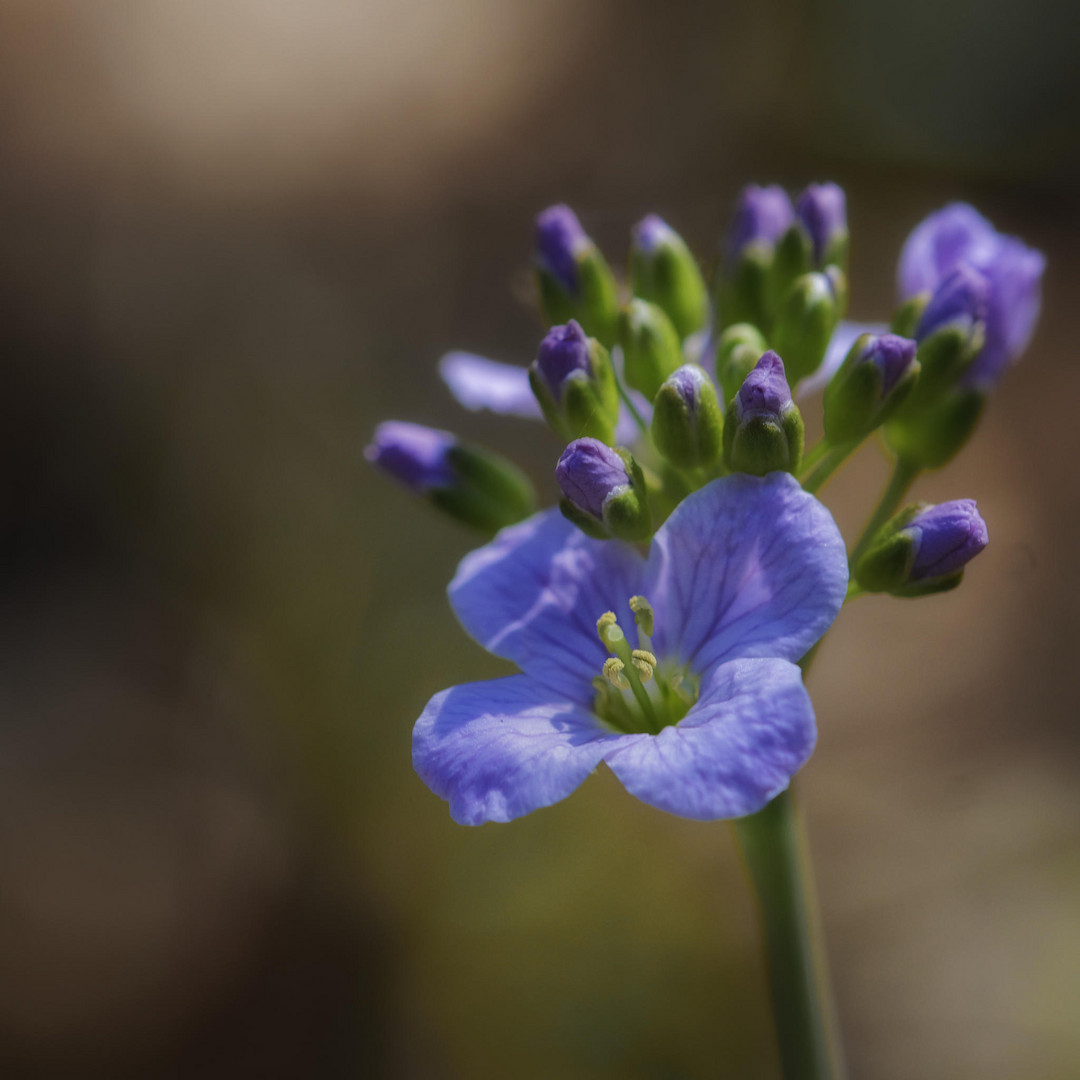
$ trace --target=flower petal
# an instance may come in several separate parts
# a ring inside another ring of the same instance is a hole
[[[928,216],[914,228],[905,241],[898,264],[898,292],[902,301],[920,292],[933,290],[962,261],[981,269],[992,261],[998,249],[1000,237],[993,225],[969,204],[952,203]]]
[[[439,362],[439,373],[457,401],[471,411],[490,410],[496,414],[538,419],[542,416],[539,405],[531,389],[526,368],[496,361],[463,351],[452,351],[444,355]]]
[[[631,794],[651,805],[686,818],[709,820],[737,817],[756,812],[788,786],[792,776],[809,757],[816,740],[816,724],[810,699],[803,685],[799,668],[785,659],[744,659],[718,665],[705,679],[700,700],[678,725],[666,727],[655,737],[626,739],[606,753],[605,761]]]
[[[845,543],[829,511],[786,473],[773,473],[763,478],[735,475],[716,480],[684,500],[654,537],[642,591],[657,611],[656,655],[678,656],[700,673],[719,661],[748,656],[771,656],[797,661],[830,626],[844,601],[848,577]]]
[[[881,323],[870,324],[841,321],[836,327],[827,349],[823,361],[815,371],[801,380],[796,388],[795,395],[796,400],[802,400],[825,387],[839,368],[857,338],[865,333],[880,335],[888,332],[888,325]]]
[[[464,557],[448,589],[450,601],[464,628],[486,649],[519,665],[523,671],[571,699],[588,706],[593,696],[592,678],[599,675],[607,654],[596,633],[595,622],[606,610],[614,611],[632,644],[637,639],[627,600],[638,591],[644,561],[633,548],[618,541],[596,541],[585,536],[554,508],[501,531],[492,542]]]
[[[606,750],[628,738],[608,732],[588,711],[564,699],[524,674],[454,687],[434,695],[414,727],[413,764],[419,776],[433,792],[448,801],[452,817],[459,823],[473,825],[491,821],[508,821],[564,799],[578,787],[602,759]]]

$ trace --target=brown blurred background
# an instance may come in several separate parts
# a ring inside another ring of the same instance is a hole
[[[454,346],[526,363],[540,337],[525,273],[533,214],[565,199],[616,261],[638,216],[656,209],[709,257],[742,182],[835,179],[847,188],[853,236],[852,315],[871,319],[889,312],[898,245],[924,214],[959,196],[1048,254],[1043,322],[1023,366],[1010,374],[975,441],[952,467],[919,483],[923,498],[977,496],[993,540],[958,592],[916,603],[866,599],[844,613],[813,673],[821,743],[801,778],[851,1075],[874,1080],[1080,1076],[1080,821],[1077,648],[1080,613],[1076,294],[1080,281],[1080,44],[1067,0],[749,0],[708,5],[508,0],[4,0],[0,27],[0,1076],[19,1077],[773,1078],[777,1074],[752,910],[727,825],[685,822],[644,808],[601,773],[569,801],[510,826],[460,829],[410,770],[410,725],[434,690],[505,671],[457,629],[442,590],[472,540],[367,469],[360,449],[381,417],[434,422],[517,455],[550,495],[556,444],[541,428],[459,411],[433,373],[437,356]],[[886,466],[871,447],[825,492],[848,536],[875,497]]]

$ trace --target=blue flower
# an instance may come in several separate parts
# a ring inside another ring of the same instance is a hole
[[[1037,322],[1041,304],[1041,281],[1045,266],[1045,257],[1016,238],[998,233],[991,223],[968,204],[953,203],[927,217],[910,234],[901,253],[898,270],[899,291],[902,301],[920,292],[933,292],[958,266],[967,265],[982,273],[990,281],[985,345],[965,376],[966,384],[986,387],[996,382],[1009,364],[1026,349]]]
[[[647,561],[630,544],[590,540],[553,510],[501,531],[493,542],[464,558],[449,589],[450,602],[466,630],[488,650],[519,665],[522,674],[452,688],[433,696],[414,728],[413,764],[426,785],[449,802],[452,817],[464,824],[511,820],[567,797],[603,760],[637,798],[679,816],[707,820],[752,814],[782,790],[813,749],[816,733],[813,711],[796,663],[833,622],[846,595],[847,567],[843,541],[828,511],[787,474],[763,477],[731,476],[713,482],[684,500],[654,537]]]

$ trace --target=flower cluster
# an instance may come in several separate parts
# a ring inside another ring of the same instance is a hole
[[[632,227],[625,286],[569,207],[553,206],[537,217],[533,263],[545,333],[528,369],[456,351],[441,360],[440,375],[464,407],[546,421],[563,445],[553,472],[560,506],[537,513],[531,482],[507,460],[443,432],[395,422],[381,424],[367,453],[371,461],[441,509],[495,538],[463,560],[448,592],[462,626],[485,648],[517,665],[520,675],[447,689],[433,697],[414,728],[416,772],[463,823],[506,821],[564,798],[604,761],[632,794],[659,808],[690,818],[713,819],[754,814],[784,789],[815,746],[815,719],[799,666],[848,600],[868,592],[915,598],[957,586],[966,563],[986,545],[988,532],[972,500],[900,506],[919,471],[945,464],[971,437],[991,390],[1029,342],[1037,318],[1043,257],[1014,238],[1001,235],[970,206],[953,204],[917,225],[900,254],[898,307],[889,326],[847,323],[848,234],[845,193],[830,183],[809,186],[793,200],[782,188],[749,186],[740,194],[712,274],[707,276],[678,232],[654,214]],[[816,493],[862,441],[877,430],[894,461],[893,480],[850,551]],[[823,437],[807,449],[800,405],[823,388]]]

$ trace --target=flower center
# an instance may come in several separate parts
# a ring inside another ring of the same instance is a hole
[[[658,733],[663,727],[675,724],[685,716],[698,697],[699,684],[685,666],[671,661],[658,661],[652,649],[651,636],[654,629],[654,611],[643,596],[635,596],[628,601],[636,622],[639,648],[632,649],[613,612],[605,612],[597,621],[597,631],[601,641],[611,654],[602,666],[602,675],[593,679],[596,692],[594,711],[608,725],[622,732]]]

